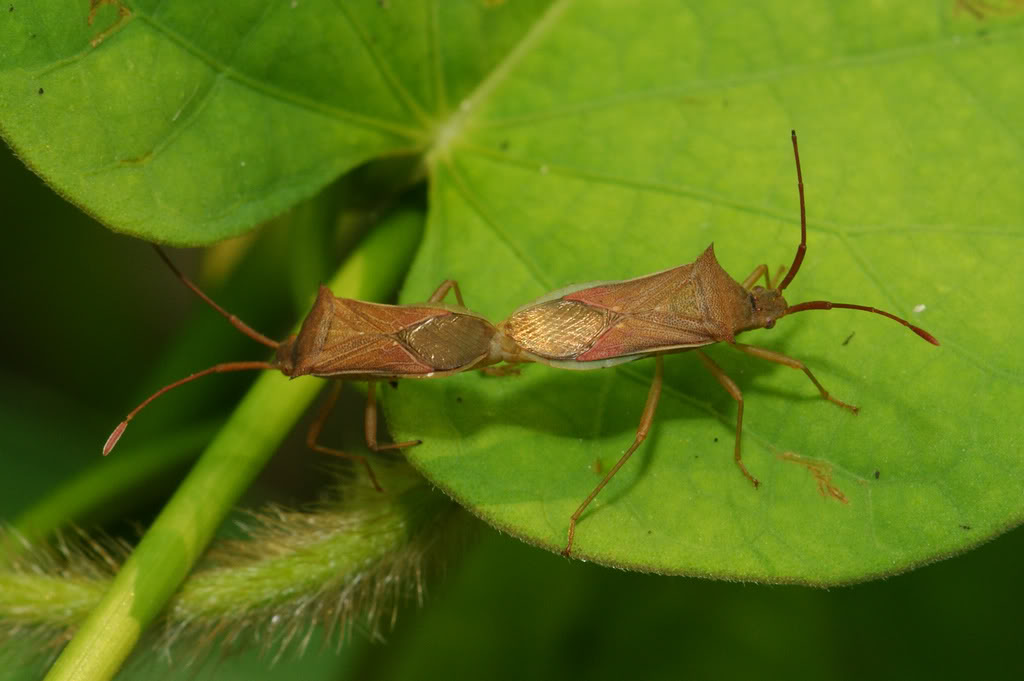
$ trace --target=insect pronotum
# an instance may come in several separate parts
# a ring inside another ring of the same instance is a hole
[[[485,367],[500,362],[509,349],[508,342],[488,320],[466,309],[457,282],[450,280],[443,282],[425,304],[387,305],[337,297],[322,285],[314,304],[297,333],[278,343],[256,331],[225,310],[180,272],[161,249],[156,247],[159,256],[183,283],[245,335],[276,351],[272,361],[242,361],[217,364],[165,386],[138,405],[114,430],[103,447],[103,455],[109,454],[133,418],[156,398],[173,389],[209,374],[248,370],[277,370],[292,378],[309,375],[326,378],[366,381],[368,385],[364,422],[366,443],[373,452],[419,445],[419,440],[387,444],[377,444],[376,382],[404,378],[434,378]],[[367,459],[363,456],[321,446],[317,441],[324,422],[335,404],[342,384],[338,379],[307,435],[307,445],[317,452],[350,458],[364,464],[375,489],[381,489]],[[457,306],[440,302],[450,290],[454,290]]]
[[[789,306],[781,292],[793,281],[805,256],[807,236],[805,201],[796,132],[791,133],[798,183],[800,208],[801,240],[786,276],[774,283],[766,264],[759,265],[741,283],[734,280],[720,267],[711,244],[695,262],[629,280],[582,284],[555,291],[517,310],[497,327],[521,348],[519,361],[534,361],[565,369],[598,369],[654,355],[656,369],[633,443],[571,515],[564,555],[571,554],[577,522],[590,504],[646,438],[658,403],[663,379],[663,354],[692,351],[737,404],[734,460],[740,471],[756,488],[760,483],[745,467],[740,454],[744,401],[738,385],[700,348],[722,341],[749,355],[803,371],[823,398],[856,414],[858,408],[831,395],[803,363],[779,352],[736,342],[735,335],[748,330],[773,327],[781,317],[809,310],[850,309],[881,315],[902,324],[927,341],[938,346],[938,341],[925,331],[888,312],[864,305],[816,300]],[[766,286],[756,285],[763,276]]]

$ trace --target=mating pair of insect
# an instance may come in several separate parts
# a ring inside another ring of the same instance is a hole
[[[778,319],[796,312],[842,308],[880,314],[904,325],[932,344],[939,344],[929,333],[890,313],[863,305],[814,301],[789,306],[781,294],[798,273],[806,251],[806,212],[796,133],[791,135],[797,172],[801,219],[801,241],[785,277],[773,284],[767,265],[760,265],[742,282],[734,281],[720,266],[710,245],[695,262],[626,281],[583,284],[556,291],[516,310],[508,319],[496,325],[465,308],[457,282],[446,280],[424,304],[388,305],[338,298],[323,286],[299,333],[279,343],[263,336],[221,308],[180,272],[160,250],[161,257],[185,284],[247,336],[277,351],[274,360],[222,363],[168,385],[143,402],[118,425],[104,446],[103,455],[109,454],[131,419],[155,398],[176,387],[211,373],[257,369],[278,370],[290,377],[309,375],[369,382],[365,419],[365,438],[371,451],[412,447],[421,441],[377,444],[375,382],[403,378],[435,378],[497,365],[537,362],[558,368],[580,370],[603,368],[654,355],[655,371],[634,441],[570,517],[564,556],[571,553],[577,524],[584,511],[647,437],[659,399],[663,380],[663,354],[692,350],[737,404],[734,463],[755,488],[760,484],[741,461],[741,439],[744,401],[739,387],[699,348],[723,341],[744,353],[803,371],[825,399],[856,414],[858,408],[832,396],[802,362],[777,352],[736,342],[735,335],[753,329],[773,327]],[[381,490],[367,458],[318,445],[319,432],[339,393],[341,381],[337,381],[306,441],[314,451],[348,457],[363,462],[376,489]],[[440,302],[453,290],[458,305]],[[766,286],[756,285],[763,276]]]

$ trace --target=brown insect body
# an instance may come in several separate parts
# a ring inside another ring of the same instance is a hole
[[[659,400],[663,378],[663,354],[692,350],[737,404],[734,456],[736,465],[756,489],[760,482],[743,465],[740,446],[744,403],[741,390],[701,348],[722,341],[744,353],[803,371],[825,400],[856,413],[858,408],[833,397],[802,362],[777,352],[735,342],[735,336],[746,330],[773,327],[778,318],[807,310],[853,309],[885,316],[905,326],[932,344],[939,344],[929,333],[890,313],[872,307],[818,300],[788,306],[781,294],[798,272],[806,251],[806,220],[803,187],[795,132],[792,137],[801,209],[801,240],[786,276],[773,286],[766,264],[758,266],[741,284],[728,275],[718,263],[711,245],[692,263],[628,280],[582,284],[557,291],[521,308],[497,327],[463,307],[457,283],[446,280],[425,304],[394,306],[338,298],[323,286],[299,333],[279,343],[261,335],[222,309],[179,272],[158,248],[160,255],[183,282],[246,335],[277,351],[272,362],[234,362],[216,365],[164,387],[133,410],[113,432],[104,447],[104,455],[112,449],[135,414],[166,391],[210,373],[271,368],[291,377],[307,375],[368,381],[365,433],[370,450],[399,449],[420,443],[416,441],[380,445],[376,444],[376,408],[374,389],[376,380],[437,377],[486,367],[501,362],[539,362],[560,368],[580,370],[602,368],[653,355],[656,361],[654,375],[634,441],[570,518],[565,555],[571,552],[576,524],[587,507],[646,438]],[[380,489],[365,457],[328,449],[315,442],[341,387],[338,380],[320,416],[311,426],[306,442],[316,451],[349,457],[363,462],[375,486]],[[439,302],[454,288],[459,306]],[[763,276],[766,287],[755,285]]]
[[[338,297],[322,285],[312,309],[303,322],[298,334],[291,336],[278,346],[273,364],[286,375],[292,377],[311,375],[325,378],[340,377],[356,380],[440,377],[500,362],[500,354],[494,358],[498,330],[489,321],[459,306],[442,304],[385,305]]]
[[[586,369],[603,367],[659,353],[680,352],[724,341],[729,343],[742,331],[769,326],[786,311],[786,302],[777,290],[760,287],[748,290],[726,273],[717,261],[712,244],[692,263],[629,280],[573,286],[545,297],[518,310],[497,327],[535,361],[566,368]]]
[[[564,555],[571,553],[576,524],[587,507],[647,437],[660,396],[663,377],[663,354],[694,351],[708,370],[737,403],[734,461],[742,473],[756,487],[760,484],[741,460],[741,439],[744,402],[741,389],[701,348],[722,341],[746,354],[802,371],[825,399],[856,414],[859,408],[833,397],[802,362],[775,351],[735,342],[735,335],[748,330],[773,327],[778,318],[807,310],[853,309],[881,315],[898,322],[932,344],[939,345],[931,334],[888,312],[862,305],[816,300],[789,306],[781,294],[800,269],[806,250],[806,216],[803,186],[795,131],[792,136],[800,203],[801,241],[784,279],[780,270],[773,285],[766,265],[759,265],[741,284],[728,275],[716,260],[712,243],[695,262],[630,280],[582,284],[555,291],[515,311],[510,318],[499,324],[497,329],[520,347],[519,355],[509,361],[534,361],[565,369],[584,370],[602,368],[652,355],[656,359],[654,375],[634,441],[571,516]],[[767,285],[754,285],[763,277]]]
[[[114,430],[104,445],[103,454],[107,456],[119,440],[131,419],[157,397],[171,390],[208,374],[247,370],[278,370],[292,378],[308,375],[329,378],[368,381],[367,400],[364,418],[364,431],[368,447],[374,451],[406,448],[420,443],[415,441],[378,445],[376,438],[377,422],[375,381],[402,378],[434,378],[485,367],[500,362],[512,353],[514,346],[490,321],[465,309],[457,283],[451,279],[442,283],[426,304],[388,305],[337,297],[326,287],[321,285],[315,303],[297,333],[280,342],[267,338],[224,310],[178,270],[160,248],[157,253],[182,282],[244,334],[276,352],[273,361],[244,361],[219,364],[165,386],[138,405]],[[338,396],[342,382],[337,380],[319,416],[307,432],[307,445],[318,452],[351,458],[364,464],[374,487],[381,489],[365,457],[325,447],[317,443],[320,431]],[[453,288],[459,305],[453,305],[440,302]]]

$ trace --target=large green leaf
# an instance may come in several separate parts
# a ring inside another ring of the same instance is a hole
[[[423,21],[412,14],[386,11],[374,3],[314,1],[269,3],[167,3],[145,0],[124,7],[101,3],[90,22],[82,3],[17,3],[0,18],[0,119],[5,136],[23,159],[59,191],[112,228],[156,240],[182,244],[206,243],[239,233],[310,196],[341,173],[372,157],[423,147],[433,123],[421,104],[423,90],[408,90],[406,83],[422,83],[429,45],[425,32],[409,30]],[[397,44],[393,36],[417,36]]]
[[[105,4],[89,28],[82,10],[19,5],[0,19],[0,118],[6,138],[58,190],[117,229],[177,242],[207,242],[245,229],[371,157],[408,151],[424,153],[431,183],[429,227],[406,287],[405,300],[421,300],[443,277],[459,278],[469,305],[496,320],[540,294],[573,282],[635,276],[692,260],[713,240],[723,266],[740,279],[759,263],[789,264],[798,238],[796,189],[788,130],[800,132],[810,221],[808,259],[787,294],[792,301],[825,298],[880,306],[924,326],[944,343],[935,349],[883,318],[851,312],[807,313],[743,338],[804,359],[833,393],[863,408],[857,418],[821,401],[804,375],[715,347],[710,351],[746,394],[744,461],[765,484],[755,492],[731,463],[735,404],[691,356],[668,357],[665,389],[650,438],[584,515],[578,529],[576,555],[607,563],[675,573],[830,583],[897,571],[971,546],[1021,521],[1020,462],[1014,419],[1021,406],[1022,354],[1012,342],[1019,274],[1010,257],[1023,229],[1021,130],[1024,90],[1017,72],[1024,53],[1020,17],[975,17],[953,2],[823,6],[788,2],[691,4],[594,2],[336,3],[299,1],[250,11],[179,3],[137,3],[126,18]],[[387,405],[396,437],[425,439],[409,456],[430,479],[494,524],[533,543],[560,549],[571,512],[632,440],[652,372],[650,360],[603,371],[570,373],[531,365],[518,377],[467,376],[406,384]],[[826,472],[847,503],[820,492],[811,464]],[[116,25],[94,48],[89,40]]]
[[[810,222],[808,260],[787,293],[791,302],[820,298],[873,305],[912,319],[943,341],[938,349],[880,317],[845,311],[801,314],[743,339],[804,359],[830,391],[862,408],[857,417],[824,402],[802,374],[719,347],[709,351],[745,391],[744,460],[764,486],[753,490],[731,462],[736,405],[692,356],[667,357],[665,389],[650,438],[581,518],[575,551],[580,557],[639,569],[746,579],[832,583],[899,571],[968,547],[1020,522],[1022,469],[1015,416],[1022,406],[1022,354],[1013,340],[1021,274],[1012,261],[1022,230],[1024,172],[1018,131],[1024,121],[1024,83],[1014,75],[1024,56],[1022,24],[986,25],[931,4],[895,3],[890,7],[715,3],[705,6],[556,3],[471,97],[457,134],[433,159],[431,220],[424,248],[407,283],[407,300],[415,299],[442,277],[459,277],[469,305],[497,318],[550,289],[581,281],[632,277],[690,261],[713,241],[721,263],[740,280],[759,263],[789,264],[799,238],[797,193],[788,129],[800,132]],[[650,360],[589,373],[528,366],[519,378],[470,377],[410,386],[388,404],[396,438],[424,438],[408,455],[434,482],[504,531],[551,549],[564,547],[569,516],[633,439],[653,370]]]

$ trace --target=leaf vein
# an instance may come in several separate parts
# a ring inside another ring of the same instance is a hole
[[[613,185],[638,190],[676,196],[718,206],[724,206],[744,213],[788,223],[794,221],[794,215],[782,215],[771,211],[691,188],[644,180],[639,180],[593,172],[585,169],[543,162],[511,157],[504,153],[471,143],[461,143],[460,148],[499,163],[528,168],[532,170],[543,167],[546,172],[596,183]],[[815,222],[814,228],[824,233],[840,233],[836,230]],[[813,227],[809,221],[808,228]]]
[[[541,269],[534,260],[528,257],[518,246],[500,227],[498,223],[483,206],[483,199],[476,194],[456,166],[454,159],[449,159],[446,164],[453,181],[454,185],[466,201],[490,229],[494,235],[532,275],[535,281],[546,290],[553,288],[552,284],[548,282]]]
[[[549,110],[473,122],[480,129],[500,129],[516,127],[614,108],[621,105],[646,101],[700,96],[746,86],[797,78],[812,74],[825,74],[835,71],[850,70],[872,65],[885,65],[931,53],[939,54],[972,48],[985,48],[995,44],[1020,42],[1022,31],[1008,31],[997,36],[988,35],[986,43],[979,39],[963,38],[959,44],[945,39],[864,55],[841,57],[824,62],[796,64],[744,75],[711,80],[695,79],[684,84],[653,88],[586,100]]]
[[[287,103],[298,108],[327,117],[341,120],[366,128],[385,131],[419,141],[423,136],[422,132],[399,123],[371,117],[322,103],[261,81],[248,75],[217,59],[211,54],[201,49],[182,35],[154,17],[139,14],[140,18],[145,23],[217,72],[258,94]]]
[[[384,60],[375,48],[371,39],[364,29],[352,16],[346,6],[347,0],[334,0],[335,6],[358,37],[381,77],[395,96],[410,113],[426,128],[430,127],[430,120],[426,113],[409,91],[402,84],[387,66]]]
[[[429,28],[429,40],[432,76],[437,101],[438,115],[441,119],[447,118],[450,113],[447,88],[443,67],[443,61],[441,45],[440,24],[440,19],[438,15],[440,8],[438,0],[426,5],[428,14],[427,21]]]

